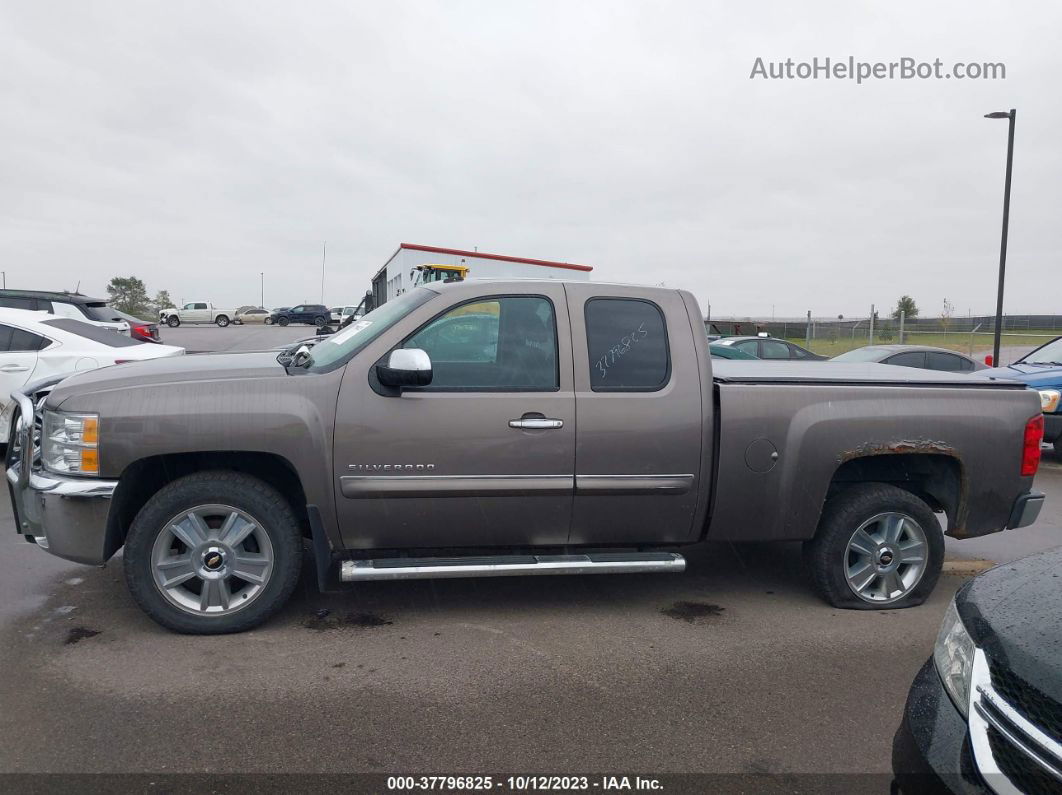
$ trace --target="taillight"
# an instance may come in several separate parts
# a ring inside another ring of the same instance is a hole
[[[1042,414],[1038,414],[1027,421],[1024,431],[1021,471],[1021,476],[1033,476],[1037,472],[1041,456],[1041,445],[1044,429],[1044,420]]]

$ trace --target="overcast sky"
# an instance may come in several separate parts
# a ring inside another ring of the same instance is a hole
[[[54,2],[9,0],[0,7],[0,258],[8,286],[102,293],[111,275],[135,275],[178,300],[207,299],[223,305],[257,303],[261,270],[269,307],[320,298],[321,242],[328,241],[326,304],[357,300],[400,241],[590,264],[595,279],[687,287],[717,315],[859,315],[910,292],[925,314],[938,314],[946,297],[960,314],[994,311],[1007,123],[982,119],[987,111],[1018,109],[1006,311],[1062,312],[1057,286],[1062,258],[1062,46],[1062,3],[525,2]],[[750,80],[754,62],[817,58],[1003,63],[1006,80]]]

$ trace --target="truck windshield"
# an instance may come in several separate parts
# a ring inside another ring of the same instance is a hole
[[[422,288],[417,288],[398,297],[384,304],[322,342],[315,345],[312,350],[312,363],[308,369],[315,371],[324,371],[346,361],[354,354],[409,313],[436,296],[435,292]]]

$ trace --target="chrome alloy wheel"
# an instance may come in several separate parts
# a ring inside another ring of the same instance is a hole
[[[873,516],[858,527],[849,540],[845,554],[845,578],[853,593],[866,602],[886,604],[900,600],[918,585],[926,570],[929,549],[925,530],[911,517],[902,513],[889,512]]]
[[[173,517],[159,533],[152,547],[151,566],[155,585],[168,601],[185,612],[197,615],[228,615],[245,607],[261,594],[272,574],[274,557],[272,545],[266,532],[252,516],[232,506],[211,504],[198,506]]]

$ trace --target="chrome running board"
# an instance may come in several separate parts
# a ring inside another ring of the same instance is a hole
[[[643,573],[682,572],[685,568],[685,559],[681,554],[666,552],[615,552],[566,555],[522,555],[452,558],[400,558],[365,560],[346,560],[341,563],[340,576],[343,582],[379,580],[480,577],[536,575]]]

